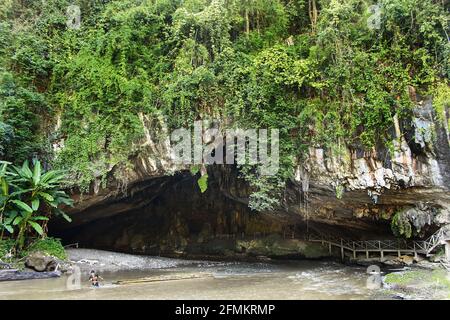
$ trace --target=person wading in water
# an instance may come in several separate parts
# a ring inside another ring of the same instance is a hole
[[[99,287],[99,281],[102,280],[104,280],[93,270],[91,270],[89,278],[89,282],[90,281],[92,286],[95,287]]]

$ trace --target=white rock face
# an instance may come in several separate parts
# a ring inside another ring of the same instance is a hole
[[[333,149],[324,149],[316,146],[309,149],[309,155],[304,163],[299,164],[296,170],[295,180],[304,192],[308,191],[313,194],[309,214],[321,215],[326,219],[336,219],[344,211],[356,217],[390,217],[397,212],[402,212],[418,230],[429,224],[443,225],[450,223],[450,146],[447,131],[433,119],[432,105],[428,102],[420,104],[411,123],[412,129],[403,129],[398,120],[394,118],[395,137],[391,141],[391,149],[365,151],[342,147],[337,151]],[[307,177],[309,190],[302,187]]]
[[[413,122],[415,130],[414,135],[415,143],[423,149],[424,155],[420,156],[413,153],[404,136],[400,134],[392,142],[393,150],[389,152],[389,158],[388,165],[379,158],[375,150],[357,157],[356,152],[348,148],[336,154],[318,147],[310,148],[308,160],[300,165],[296,172],[303,172],[303,175],[308,174],[315,182],[326,185],[343,185],[347,191],[355,190],[372,189],[378,191],[408,187],[430,187],[449,188],[445,185],[442,169],[433,151],[432,132],[435,128],[432,121],[419,118],[414,118]],[[301,177],[297,173],[296,180],[300,183]],[[450,172],[444,172],[449,177]]]

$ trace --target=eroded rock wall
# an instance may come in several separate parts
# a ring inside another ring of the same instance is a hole
[[[78,203],[72,211],[73,224],[55,223],[51,226],[54,233],[69,242],[79,242],[85,246],[149,254],[255,254],[264,252],[268,255],[299,253],[304,256],[321,256],[320,249],[312,250],[301,241],[308,232],[318,231],[353,239],[376,239],[393,237],[389,225],[394,213],[404,214],[419,232],[419,236],[426,236],[439,226],[450,222],[450,149],[448,129],[443,122],[437,121],[430,101],[423,101],[416,107],[412,123],[400,123],[394,118],[391,147],[380,146],[368,151],[354,146],[326,149],[319,146],[311,146],[307,159],[298,164],[294,178],[287,184],[282,205],[272,212],[255,213],[247,207],[250,188],[238,175],[236,168],[229,166],[209,166],[208,190],[202,195],[195,180],[186,167],[173,164],[167,132],[161,120],[156,125],[142,114],[141,119],[146,131],[138,152],[132,160],[132,166],[127,168],[113,167],[105,188],[94,182],[89,194],[74,196]],[[285,243],[292,237],[300,243]]]

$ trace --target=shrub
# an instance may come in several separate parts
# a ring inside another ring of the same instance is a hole
[[[49,237],[42,239],[38,239],[34,242],[24,251],[22,253],[23,256],[27,255],[33,252],[40,251],[63,260],[67,259],[67,255],[65,249],[61,243],[60,239]]]

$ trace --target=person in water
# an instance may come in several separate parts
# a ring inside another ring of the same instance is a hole
[[[102,280],[104,280],[93,270],[91,270],[89,278],[89,282],[90,281],[92,286],[95,287],[99,287],[99,281]]]

